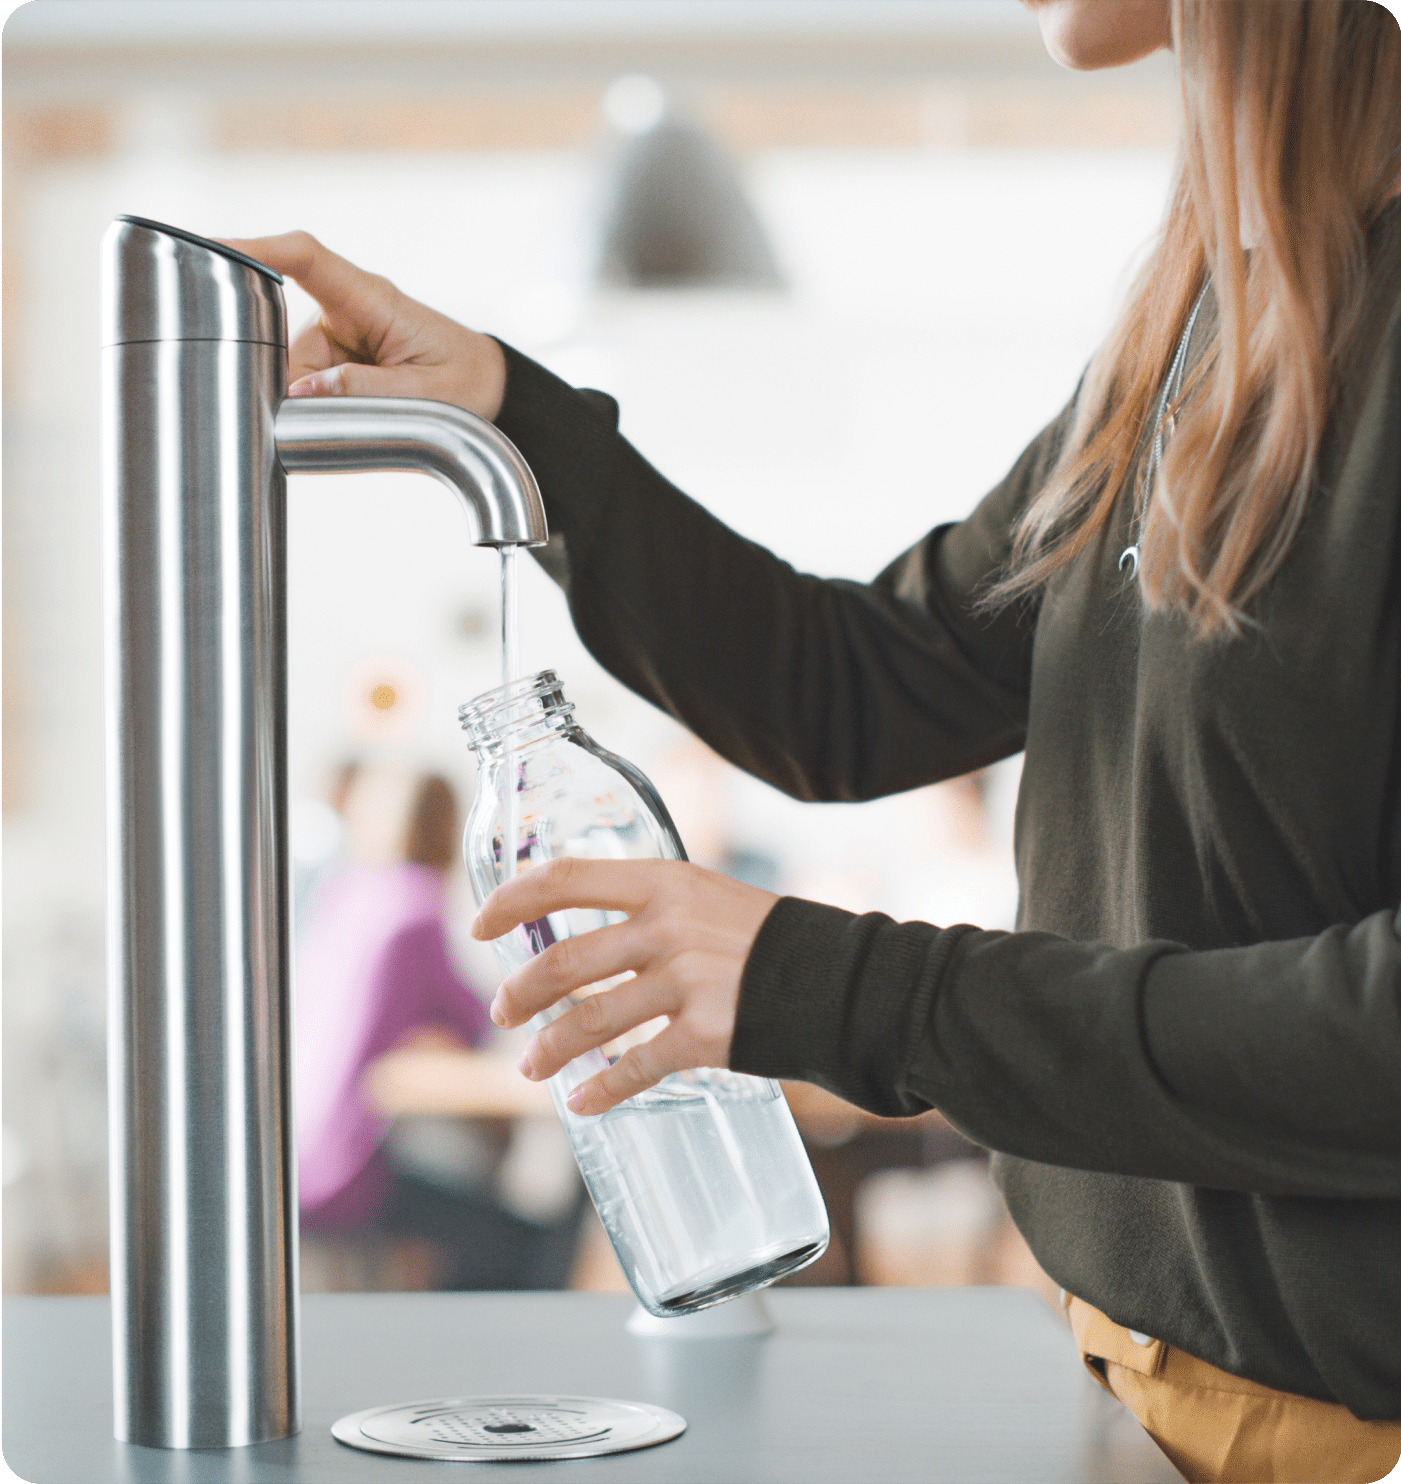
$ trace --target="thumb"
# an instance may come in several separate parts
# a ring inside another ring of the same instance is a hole
[[[436,400],[431,369],[412,365],[376,366],[351,362],[346,362],[301,376],[288,387],[288,398],[321,397],[399,397]]]

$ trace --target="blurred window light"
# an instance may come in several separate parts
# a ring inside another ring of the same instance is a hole
[[[641,74],[630,74],[619,78],[606,89],[603,100],[604,112],[610,123],[623,134],[643,134],[654,128],[661,122],[666,110],[666,97],[663,88],[654,78]]]
[[[299,865],[312,866],[328,860],[338,849],[342,838],[342,826],[339,814],[326,802],[312,798],[302,798],[293,802],[290,808],[291,844],[293,858]]]
[[[30,1158],[24,1142],[17,1131],[6,1125],[3,1129],[3,1141],[0,1149],[0,1181],[6,1189],[17,1183],[30,1169]]]
[[[441,36],[545,36],[712,35],[718,33],[945,34],[1026,32],[1035,25],[1018,0],[802,0],[599,0],[472,0],[468,3],[426,0],[241,0],[236,4],[213,4],[206,0],[67,0],[19,7],[6,25],[6,43],[91,45],[94,41],[161,41],[221,37],[274,36],[284,40],[333,35],[339,40],[389,36],[397,40]]]

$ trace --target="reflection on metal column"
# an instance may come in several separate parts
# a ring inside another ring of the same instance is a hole
[[[287,1436],[298,1430],[296,1152],[291,1121],[289,880],[286,785],[286,482],[277,437],[285,437],[289,469],[412,468],[436,474],[462,496],[479,544],[539,544],[547,535],[538,489],[518,453],[493,427],[459,410],[429,403],[343,404],[321,417],[315,405],[290,403],[279,417],[286,384],[286,325],[279,276],[259,263],[180,230],[126,216],[103,239],[103,470],[107,665],[109,1078],[115,1431],[121,1441],[170,1448],[228,1447]]]
[[[235,1445],[285,1436],[298,1430],[295,1158],[290,1116],[288,859],[285,790],[285,480],[275,460],[274,417],[285,388],[286,334],[279,280],[272,272],[156,226],[125,218],[113,224],[104,243],[103,449],[108,671],[109,1072],[116,1437],[129,1442],[179,1448]]]

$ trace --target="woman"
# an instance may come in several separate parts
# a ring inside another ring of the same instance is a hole
[[[577,1107],[596,1114],[683,1065],[710,1064],[814,1081],[884,1115],[938,1108],[994,1157],[1009,1209],[1065,1301],[1085,1361],[1193,1480],[1377,1479],[1401,1453],[1401,769],[1397,756],[1401,653],[1401,39],[1389,14],[1365,0],[1049,0],[1035,7],[1050,51],[1069,67],[1115,66],[1170,44],[1184,79],[1184,164],[1158,247],[1074,399],[967,521],[934,531],[868,586],[806,578],[721,527],[662,480],[618,435],[611,399],[570,389],[518,355],[418,307],[299,235],[239,245],[296,277],[324,308],[293,349],[293,395],[392,394],[438,397],[495,419],[537,470],[554,536],[542,559],[566,589],[579,632],[607,666],[734,761],[802,798],[861,799],[955,776],[1025,748],[1016,845],[1022,900],[1017,933],[907,923],[786,899],[676,863],[561,862],[505,885],[484,906],[474,930],[485,939],[566,905],[621,908],[629,920],[553,948],[503,982],[492,1015],[514,1026],[567,990],[631,968],[637,976],[558,1020],[532,1040],[522,1066],[533,1077],[657,1014],[671,1024],[578,1092]]]

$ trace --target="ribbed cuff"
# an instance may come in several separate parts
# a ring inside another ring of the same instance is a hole
[[[890,1117],[921,1111],[905,1090],[907,1069],[922,1027],[927,1025],[940,978],[965,928],[944,929],[918,922],[898,924],[882,913],[855,915],[830,906],[794,898],[782,898],[767,918],[754,942],[743,975],[730,1063],[734,1069],[758,1075],[812,1081],[869,1110]]]

